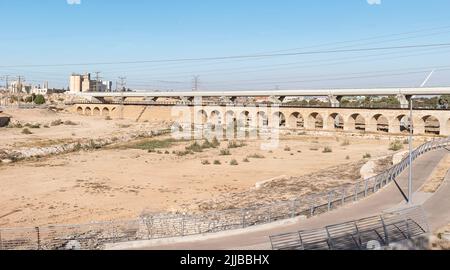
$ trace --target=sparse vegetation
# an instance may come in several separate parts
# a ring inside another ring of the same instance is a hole
[[[172,139],[166,139],[164,140],[152,140],[148,141],[140,142],[134,145],[132,148],[144,150],[153,150],[166,148],[170,148],[173,144],[173,143],[177,142],[176,140]]]
[[[331,147],[325,147],[323,151],[323,153],[332,153],[333,151]]]
[[[105,120],[110,121],[113,119],[109,116],[107,116],[106,115]]]
[[[58,120],[55,120],[51,122],[51,126],[59,126],[63,124],[63,123],[61,119],[56,119]]]
[[[68,120],[64,122],[64,125],[69,126],[77,126],[78,124],[70,120]]]
[[[33,129],[38,129],[42,126],[41,125],[37,123],[35,124],[26,123],[25,126],[25,127]]]
[[[220,152],[220,156],[227,156],[231,155],[231,154],[230,150],[226,149],[221,149]]]
[[[33,100],[35,104],[40,105],[45,104],[46,102],[46,101],[43,95],[38,94]]]
[[[221,161],[219,160],[214,160],[214,165],[221,165]]]
[[[237,162],[238,161],[234,159],[230,161],[230,165],[232,166],[236,166],[240,164]]]
[[[243,161],[244,163],[248,163],[251,161],[247,158],[244,158]]]
[[[210,164],[209,160],[202,160],[201,164],[204,165],[210,165]]]
[[[319,151],[319,148],[315,147],[313,147],[309,149],[311,150],[309,151]]]
[[[232,149],[244,147],[246,146],[246,144],[242,142],[232,141],[231,140],[228,144],[228,149]]]
[[[284,151],[289,152],[291,151],[291,148],[288,146],[287,145],[284,149]]]
[[[346,158],[346,160],[350,160],[350,156],[347,155]]]
[[[183,151],[175,151],[174,154],[180,157],[186,156],[189,155],[194,154],[194,152],[187,150]]]
[[[266,157],[260,154],[255,153],[255,154],[250,155],[246,158],[260,159],[264,159]]]
[[[350,141],[347,139],[345,140],[344,141],[341,145],[342,146],[349,146],[350,145]]]
[[[199,152],[203,152],[203,148],[204,149],[202,145],[200,145],[197,141],[193,143],[185,148],[186,150],[199,153]]]
[[[402,150],[404,146],[402,142],[398,140],[395,141],[390,144],[389,150],[393,151],[397,151]]]
[[[22,130],[22,134],[29,135],[34,134],[27,128],[25,128]]]
[[[373,156],[369,153],[366,153],[363,157],[365,159],[369,159]]]

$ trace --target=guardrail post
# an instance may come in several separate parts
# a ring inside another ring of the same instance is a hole
[[[35,227],[37,238],[37,244],[38,250],[41,250],[41,242],[40,235],[40,231],[39,227]]]
[[[345,203],[345,196],[346,192],[345,188],[343,188],[342,193],[342,200],[341,205],[343,206]]]
[[[245,212],[245,210],[242,210],[241,213],[242,228],[246,228]]]
[[[357,201],[358,199],[359,184],[359,183],[360,182],[356,183],[355,188],[355,194],[354,201]]]
[[[365,183],[364,197],[367,197],[368,193],[368,181],[366,178]]]
[[[331,191],[328,195],[328,211],[331,211],[332,197],[331,199],[332,194]]]
[[[181,236],[185,236],[185,214],[183,213],[182,217],[181,232]]]
[[[311,217],[315,216],[314,215],[315,209],[314,203],[311,205],[310,212]]]
[[[291,218],[294,218],[295,216],[295,212],[296,200],[294,200],[292,201],[291,210]]]

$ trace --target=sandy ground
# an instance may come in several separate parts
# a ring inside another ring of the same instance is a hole
[[[423,187],[421,191],[428,193],[433,193],[437,191],[442,184],[450,168],[450,154],[447,154],[438,165],[432,174]]]
[[[31,226],[54,224],[67,224],[135,218],[143,212],[182,211],[188,207],[224,194],[241,193],[253,188],[257,182],[281,176],[302,176],[333,166],[360,162],[364,154],[369,153],[374,157],[386,155],[393,152],[388,151],[389,141],[349,138],[350,145],[342,146],[343,138],[338,141],[335,137],[323,138],[315,138],[304,136],[297,136],[281,140],[279,148],[271,152],[261,150],[259,141],[248,141],[246,147],[231,150],[231,156],[219,156],[219,149],[212,149],[193,155],[182,157],[172,154],[173,150],[183,150],[188,143],[178,143],[168,150],[171,154],[148,153],[147,151],[120,147],[87,152],[80,152],[56,156],[36,161],[26,161],[0,166],[0,202],[2,206],[0,214],[0,227]],[[261,159],[250,158],[250,162],[246,163],[242,159],[253,154],[259,154],[265,157]],[[324,146],[333,148],[333,153],[322,153]],[[235,158],[240,164],[234,167],[228,163]],[[209,160],[212,165],[202,165],[202,160]],[[222,165],[213,165],[214,160],[220,160]],[[223,142],[221,148],[226,148],[227,143]],[[292,151],[286,151],[287,145]]]
[[[151,130],[164,125],[168,123],[138,123],[128,120],[116,120],[106,121],[104,117],[89,117],[68,113],[57,113],[51,110],[39,109],[5,109],[5,113],[13,116],[12,121],[14,123],[19,122],[23,125],[28,124],[39,124],[42,126],[38,129],[28,128],[33,134],[28,135],[22,134],[23,128],[0,128],[0,149],[15,149],[20,148],[43,147],[63,143],[67,143],[85,139],[96,138],[104,138],[116,136],[134,131]],[[76,125],[67,125],[51,126],[52,122],[59,119],[63,122],[68,121],[73,121]],[[43,128],[46,124],[50,128]]]

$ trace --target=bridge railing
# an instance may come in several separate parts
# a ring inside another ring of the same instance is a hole
[[[209,211],[204,213],[188,215],[174,214],[154,214],[144,215],[135,220],[106,222],[77,225],[53,226],[47,226],[32,228],[0,228],[0,249],[100,249],[107,243],[113,243],[140,240],[145,240],[193,235],[245,228],[301,216],[310,217],[331,211],[349,203],[355,202],[377,192],[397,178],[409,165],[409,155],[400,162],[379,175],[351,184],[347,184],[330,190],[326,192],[300,197],[293,200],[257,205],[243,209],[233,209],[218,211]],[[411,153],[413,161],[427,152],[450,146],[450,138],[427,142],[416,149]]]

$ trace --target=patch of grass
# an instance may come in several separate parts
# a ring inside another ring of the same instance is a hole
[[[255,153],[255,154],[250,155],[246,158],[260,159],[264,159],[266,157],[260,154]]]
[[[332,153],[333,151],[331,147],[325,147],[323,151],[323,153]]]
[[[169,138],[171,139],[159,140],[152,140],[148,141],[140,142],[132,146],[134,147],[131,147],[135,149],[146,150],[153,150],[165,148],[169,148],[174,144],[172,143],[178,142],[174,139],[173,139]]]
[[[187,150],[185,151],[178,151],[174,152],[174,154],[180,157],[186,156],[191,154],[195,154],[191,151]]]
[[[240,164],[237,162],[238,161],[234,159],[230,161],[230,165],[232,166],[236,166]]]
[[[393,142],[392,142],[389,147],[389,150],[393,151],[397,151],[402,150],[404,146],[402,142],[398,140],[397,140]]]
[[[214,165],[221,165],[221,161],[219,160],[214,160]]]
[[[26,122],[25,127],[33,129],[38,129],[42,126],[39,124],[33,124],[27,123]]]
[[[234,141],[230,141],[228,144],[228,149],[232,149],[245,147],[246,145],[245,143],[240,141],[241,142]]]
[[[372,157],[370,153],[366,153],[363,157],[365,159],[370,159]]]
[[[231,154],[230,150],[226,149],[221,149],[220,152],[220,156],[230,156]]]
[[[26,135],[30,135],[33,134],[28,128],[24,128],[21,133]]]

